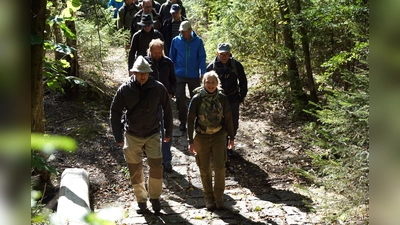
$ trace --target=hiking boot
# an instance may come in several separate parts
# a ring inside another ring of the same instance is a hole
[[[222,198],[221,200],[217,200],[216,203],[216,208],[219,209],[224,209],[224,201]]]
[[[163,165],[164,171],[169,173],[173,171],[171,163],[163,163]]]
[[[147,204],[145,202],[143,203],[139,202],[138,204],[139,210],[136,212],[139,214],[144,214],[146,212],[147,208]]]
[[[215,209],[216,207],[215,202],[214,200],[206,199],[206,206],[207,210],[211,211]]]
[[[153,210],[156,214],[160,212],[161,208],[161,204],[159,199],[150,199],[150,201],[152,205]]]

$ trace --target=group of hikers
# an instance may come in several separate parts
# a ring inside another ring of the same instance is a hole
[[[138,213],[142,214],[148,211],[147,202],[149,197],[154,212],[159,213],[161,209],[160,197],[162,193],[163,172],[173,172],[171,148],[173,127],[172,103],[175,98],[179,122],[179,129],[188,136],[188,151],[195,156],[196,163],[199,168],[207,210],[224,209],[223,195],[225,188],[226,161],[233,155],[234,141],[239,125],[239,106],[247,95],[247,79],[242,64],[232,56],[230,43],[218,43],[215,59],[206,66],[206,53],[203,41],[193,29],[190,21],[182,16],[183,8],[181,0],[168,0],[160,6],[157,14],[155,1],[144,0],[139,4],[137,0],[126,0],[117,13],[124,29],[130,29],[132,35],[128,59],[128,69],[129,79],[118,88],[110,107],[110,122],[115,141],[122,147],[130,175],[130,179],[139,208]],[[124,19],[129,14],[125,11],[133,4],[142,6],[128,23]],[[145,152],[149,169],[148,183],[146,188],[142,164],[143,152]],[[186,84],[190,93],[190,103],[187,105]],[[212,172],[214,167],[214,183]]]

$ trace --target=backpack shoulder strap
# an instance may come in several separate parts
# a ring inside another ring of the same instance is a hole
[[[236,61],[232,56],[231,60],[231,64],[232,70],[236,75],[238,78],[239,76],[239,74],[236,67]]]
[[[124,10],[123,24],[124,23],[125,23],[127,12],[128,14],[128,7],[125,3],[123,8]]]

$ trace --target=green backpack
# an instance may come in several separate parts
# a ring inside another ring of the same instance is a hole
[[[198,101],[198,116],[196,130],[197,133],[206,134],[213,134],[219,131],[222,127],[223,111],[223,107],[219,99],[219,94],[224,92],[221,88],[215,96],[209,94],[205,94],[202,90],[202,87],[201,87],[194,90],[194,92],[198,94],[202,101]]]

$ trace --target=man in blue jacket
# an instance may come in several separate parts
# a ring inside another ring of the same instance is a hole
[[[110,8],[110,11],[111,10],[113,14],[113,18],[117,18],[119,9],[123,6],[124,2],[123,0],[110,0],[108,4],[108,8]],[[111,8],[109,7],[113,7]]]
[[[179,129],[182,131],[186,131],[186,126],[188,107],[186,103],[186,83],[188,86],[191,99],[194,95],[193,90],[200,86],[201,79],[206,70],[206,54],[203,42],[202,40],[192,29],[190,21],[184,21],[180,24],[179,31],[181,33],[172,40],[170,50],[169,56],[173,62],[175,67],[175,72],[177,80],[176,99],[178,113],[178,117],[180,121]]]

